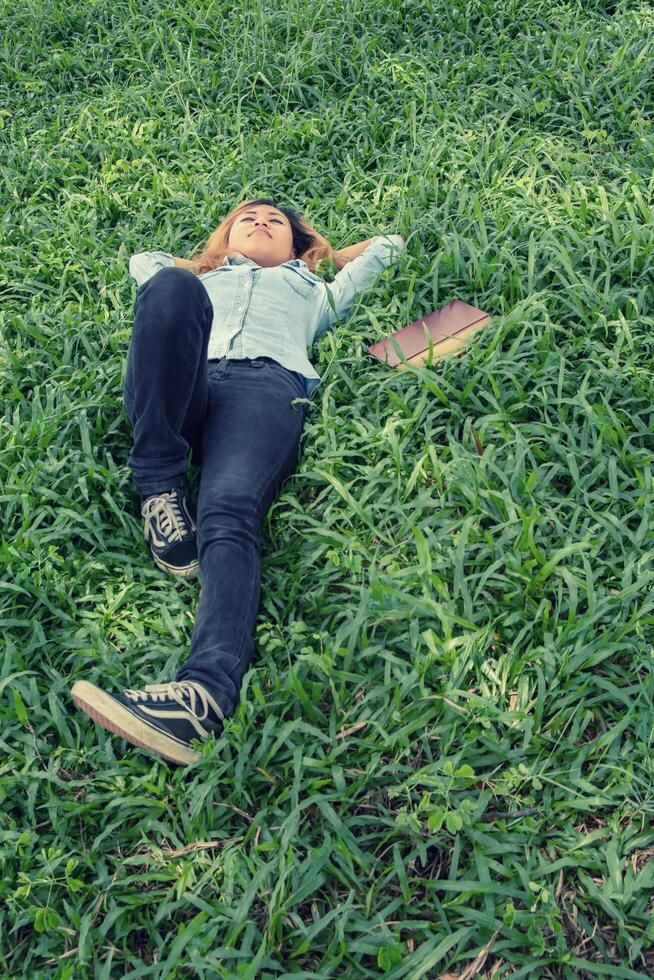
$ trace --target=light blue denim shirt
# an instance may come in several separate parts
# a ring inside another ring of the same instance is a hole
[[[380,271],[397,261],[407,245],[401,235],[377,235],[360,254],[336,273],[333,282],[327,283],[300,259],[292,259],[278,266],[262,267],[238,251],[227,256],[222,265],[199,276],[211,300],[214,312],[207,358],[253,358],[267,355],[305,378],[306,398],[311,398],[322,379],[308,359],[308,350],[318,337],[350,314],[357,295],[369,286]],[[132,255],[129,260],[129,273],[140,286],[162,268],[174,266],[173,255],[160,251],[148,251]]]

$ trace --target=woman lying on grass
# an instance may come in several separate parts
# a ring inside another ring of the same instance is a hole
[[[221,734],[224,720],[236,710],[243,676],[255,652],[253,637],[260,595],[260,539],[263,521],[283,482],[296,470],[300,455],[300,441],[308,405],[321,380],[306,354],[316,339],[352,310],[355,295],[369,286],[376,274],[397,259],[406,246],[401,235],[377,236],[338,252],[294,210],[260,198],[238,205],[211,235],[201,253],[187,261],[163,252],[143,252],[130,257],[129,272],[139,285],[124,390],[124,404],[133,428],[133,449],[128,461],[141,501],[145,537],[157,566],[169,574],[190,578],[201,574],[201,594],[189,654],[172,681],[112,694],[85,680],[76,681],[71,692],[77,706],[102,726],[131,743],[181,765],[199,760],[201,753],[191,748],[191,740]],[[193,463],[201,465],[196,524],[188,506],[185,488],[190,451]],[[315,271],[317,261],[329,258],[338,271],[329,285]]]

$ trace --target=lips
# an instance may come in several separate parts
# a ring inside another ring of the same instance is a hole
[[[265,234],[269,237],[271,237],[267,231],[265,229],[261,228],[257,228],[252,232],[250,237],[258,232],[261,232]]]

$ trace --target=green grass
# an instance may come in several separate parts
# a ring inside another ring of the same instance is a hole
[[[649,3],[523,1],[298,3],[27,2],[3,6],[1,79],[2,575],[0,974],[7,977],[342,977],[645,978],[654,976],[654,482],[654,14]],[[132,443],[121,392],[136,290],[126,267],[131,253],[156,248],[189,256],[244,194],[271,194],[298,207],[338,248],[382,231],[408,236],[408,254],[361,298],[350,321],[321,338],[311,353],[324,380],[306,422],[301,463],[270,509],[264,531],[258,651],[223,737],[187,772],[157,762],[95,726],[73,706],[68,690],[83,677],[115,689],[169,679],[187,654],[200,585],[166,579],[149,559],[126,459]],[[368,356],[366,346],[455,297],[473,303],[494,317],[462,357],[416,371],[392,372]]]

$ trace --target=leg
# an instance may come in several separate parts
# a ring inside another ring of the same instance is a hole
[[[224,359],[209,379],[209,405],[203,437],[203,462],[198,501],[198,547],[202,588],[192,641],[191,654],[178,671],[176,679],[199,681],[218,702],[226,718],[232,715],[237,705],[242,679],[255,650],[253,636],[260,596],[260,539],[263,520],[282,483],[297,467],[305,408],[291,400],[306,396],[297,378],[280,365],[254,361]]]
[[[189,745],[194,738],[202,740],[221,733],[224,719],[234,713],[244,673],[254,653],[253,633],[259,601],[260,535],[263,519],[283,480],[292,473],[299,459],[299,445],[306,408],[292,399],[305,397],[303,380],[273,361],[221,360],[209,379],[209,407],[203,439],[203,461],[198,510],[202,587],[191,652],[174,681],[111,694],[91,682],[79,679],[70,691],[77,706],[102,726],[131,743],[183,766],[198,761],[202,755]]]
[[[188,465],[189,447],[199,444],[207,405],[207,352],[213,312],[210,299],[200,279],[188,270],[175,267],[162,269],[141,286],[136,297],[134,323],[129,350],[123,402],[134,429],[133,449],[128,461],[136,487],[143,496],[183,487]]]

